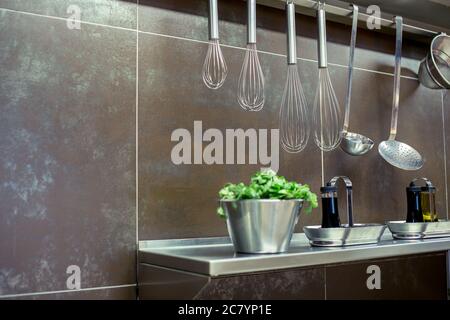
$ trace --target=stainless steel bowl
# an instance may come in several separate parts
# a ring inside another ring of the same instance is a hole
[[[374,142],[369,138],[363,135],[351,132],[347,132],[343,137],[340,145],[342,150],[344,150],[347,154],[355,156],[359,156],[365,154],[373,148]]]
[[[258,200],[241,200],[235,201],[221,200],[220,204],[224,210],[227,217],[227,223],[228,231],[236,252],[243,253],[281,253],[287,251],[293,234],[294,228],[298,221],[303,202],[303,200],[282,200],[260,199]]]

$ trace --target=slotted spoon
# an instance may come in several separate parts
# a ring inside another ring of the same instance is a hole
[[[390,135],[388,140],[381,142],[378,147],[379,154],[390,164],[398,168],[405,170],[419,170],[425,162],[419,152],[407,144],[395,140],[397,132],[397,128],[399,105],[400,84],[402,40],[403,22],[402,17],[398,16],[395,17],[396,31],[395,67],[394,78],[394,85],[393,102]]]

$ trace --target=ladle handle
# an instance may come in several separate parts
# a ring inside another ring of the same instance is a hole
[[[352,4],[353,10],[352,28],[351,32],[350,51],[349,56],[348,77],[347,92],[345,109],[345,113],[343,129],[344,136],[348,131],[349,125],[349,121],[350,107],[352,87],[353,69],[354,57],[356,41],[357,33],[358,18],[359,10],[358,6]]]
[[[297,63],[296,41],[296,37],[295,14],[295,4],[291,1],[287,1],[286,5],[287,23],[287,49],[288,47],[287,56],[287,60],[288,64],[292,65]]]
[[[250,44],[256,44],[256,0],[247,0],[247,8],[248,14],[247,19],[248,17],[247,26],[247,43]]]
[[[217,0],[209,0],[209,39],[211,40],[215,40],[219,39],[218,15],[218,7]]]
[[[389,140],[393,140],[396,138],[399,107],[400,90],[401,70],[402,43],[403,20],[401,16],[395,16],[396,32],[396,38],[395,59],[394,82],[394,89],[393,96],[391,124]]]

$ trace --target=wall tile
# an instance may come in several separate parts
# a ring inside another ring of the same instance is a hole
[[[203,129],[216,128],[223,132],[227,129],[244,128],[269,129],[278,127],[278,113],[286,69],[284,58],[271,55],[260,55],[266,78],[267,100],[264,109],[259,112],[246,112],[238,105],[236,96],[238,79],[244,51],[224,47],[224,53],[229,66],[228,78],[223,87],[216,91],[208,89],[203,83],[201,76],[202,65],[207,45],[183,40],[177,40],[144,34],[140,36],[139,93],[139,233],[140,239],[151,239],[181,237],[217,236],[226,234],[225,223],[215,215],[217,204],[217,193],[221,186],[228,182],[248,181],[250,174],[260,169],[262,165],[176,165],[171,162],[171,150],[176,143],[170,140],[173,129],[184,128],[192,132],[194,120],[202,120]],[[316,149],[311,141],[306,150],[300,154],[290,155],[280,151],[280,173],[291,179],[310,184],[313,190],[318,191],[321,181],[321,165],[320,151]],[[315,70],[308,63],[300,65],[303,71],[302,77],[316,77]],[[308,100],[313,100],[315,81],[304,83]],[[318,211],[313,214],[304,217],[307,222],[317,221]]]
[[[69,6],[74,5],[80,7],[81,20],[84,21],[109,25],[128,28],[136,28],[136,0],[51,0],[2,0],[0,3],[0,8],[4,8],[21,11],[45,15],[67,18],[71,17],[72,11],[68,11]]]
[[[59,290],[66,290],[66,266],[77,265],[81,267],[81,287],[91,287],[135,283],[135,109],[135,36],[130,32],[83,25],[82,30],[67,30],[64,21],[60,21],[0,11],[0,67],[0,147],[2,151],[0,163],[0,295]]]

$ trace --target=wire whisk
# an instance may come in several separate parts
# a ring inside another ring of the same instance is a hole
[[[286,7],[288,31],[287,33],[288,45],[287,64],[288,62],[287,77],[279,115],[280,125],[281,144],[284,150],[290,153],[296,153],[302,151],[306,146],[308,142],[310,134],[309,117],[306,98],[299,77],[297,65],[296,40],[295,23],[295,5],[291,2],[287,2]]]
[[[313,121],[315,128],[315,134],[314,136],[316,145],[323,151],[330,151],[338,147],[341,141],[342,118],[339,107],[339,103],[333,88],[327,68],[320,68],[319,73],[318,88],[316,92],[313,111]]]
[[[264,76],[259,59],[256,44],[256,0],[248,0],[248,13],[247,36],[247,48],[239,79],[238,88],[238,102],[243,109],[251,111],[258,111],[262,109],[265,101],[264,85]]]
[[[309,121],[307,106],[307,102],[303,90],[296,65],[288,65],[287,77],[280,113],[280,127],[281,143],[284,150],[291,153],[296,153],[302,151],[306,146],[310,136]]]
[[[226,79],[228,71],[227,65],[223,56],[219,42],[218,21],[218,9],[217,0],[209,0],[209,42],[208,49],[203,66],[202,75],[203,80],[206,86],[211,89],[217,89],[222,86]]]
[[[342,112],[329,75],[327,64],[326,37],[326,22],[325,11],[322,3],[319,3],[318,14],[317,13],[319,38],[318,45],[318,63],[319,69],[317,89],[313,109],[314,139],[317,146],[323,151],[330,151],[338,147],[342,138]]]
[[[251,111],[258,111],[263,108],[265,99],[264,88],[264,77],[256,49],[256,44],[249,43],[248,45],[240,75],[238,87],[238,102],[243,109]]]
[[[228,73],[227,65],[224,59],[220,46],[218,38],[210,40],[208,49],[206,57],[203,66],[202,74],[203,80],[206,86],[211,89],[217,89],[221,87],[225,81]]]

